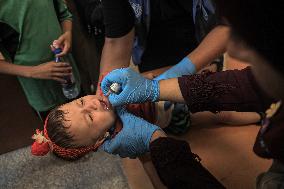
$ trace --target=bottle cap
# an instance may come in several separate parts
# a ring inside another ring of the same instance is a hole
[[[56,54],[60,54],[62,51],[62,49],[61,48],[57,48],[53,51],[55,55]]]

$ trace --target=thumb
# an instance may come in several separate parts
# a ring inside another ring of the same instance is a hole
[[[120,94],[116,94],[112,93],[108,96],[108,98],[113,107],[116,107],[122,105],[120,98]]]
[[[112,82],[107,78],[105,76],[101,82],[100,87],[102,91],[104,94],[105,96],[109,90],[109,88]]]

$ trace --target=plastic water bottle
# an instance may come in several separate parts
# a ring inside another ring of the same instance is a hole
[[[62,83],[62,89],[64,96],[68,99],[72,99],[76,98],[79,94],[79,91],[77,87],[76,86],[75,80],[73,74],[71,76],[67,76],[63,78],[66,80],[66,83]],[[58,57],[55,56],[55,62],[64,62],[69,63],[68,58],[66,56]],[[54,44],[55,50],[53,51],[55,55],[60,54],[62,51],[62,49],[57,47]]]

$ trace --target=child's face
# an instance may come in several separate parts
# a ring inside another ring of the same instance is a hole
[[[69,133],[74,136],[74,140],[76,141],[76,145],[85,146],[96,144],[115,123],[116,116],[107,98],[94,95],[88,95],[61,106],[60,109],[66,112],[65,119],[66,117],[66,125],[71,126],[67,129]]]

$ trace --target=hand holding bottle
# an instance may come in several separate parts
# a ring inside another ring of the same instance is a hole
[[[60,62],[58,63],[54,61],[50,61],[50,62],[43,63],[32,67],[29,74],[31,78],[40,79],[48,79],[57,81],[61,83],[66,83],[66,80],[63,78],[70,77],[71,77],[72,73],[72,68],[69,64],[64,62]]]
[[[67,99],[72,99],[76,98],[79,94],[79,90],[76,85],[74,76],[71,71],[71,75],[65,77],[64,76],[65,82],[60,84],[62,84],[62,89],[63,93]],[[55,40],[51,46],[52,49],[55,55],[55,61],[56,63],[60,63],[64,62],[68,64],[70,66],[69,62],[68,61],[68,55],[61,56],[57,56],[60,55],[62,52],[62,50],[58,44],[56,40]]]

